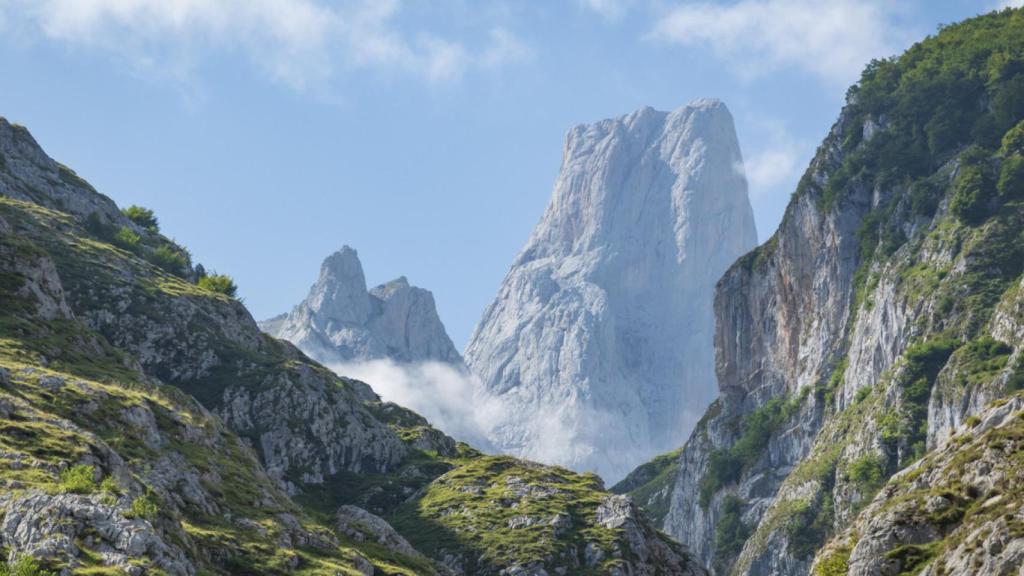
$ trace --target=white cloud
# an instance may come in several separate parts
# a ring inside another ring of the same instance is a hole
[[[1024,0],[1002,0],[996,4],[996,9],[1017,8],[1024,7]]]
[[[483,388],[475,376],[444,363],[432,362],[413,364],[398,364],[389,360],[375,360],[363,362],[329,365],[335,373],[368,383],[384,400],[393,402],[417,412],[429,420],[434,427],[457,439],[484,450],[489,450],[488,432],[505,420],[502,406],[497,401],[477,393]]]
[[[667,42],[708,47],[720,58],[728,62],[735,72],[745,78],[754,78],[784,68],[793,67],[807,71],[827,81],[844,87],[857,79],[864,65],[873,58],[887,57],[897,52],[908,39],[907,34],[894,24],[895,4],[872,0],[837,0],[826,2],[815,0],[743,0],[727,5],[702,2],[684,4],[671,9],[658,20],[651,34],[653,38]]]
[[[814,146],[810,141],[798,139],[792,136],[781,122],[773,121],[761,121],[750,127],[753,131],[762,133],[759,139],[762,145],[750,152],[743,165],[738,167],[746,176],[751,197],[755,199],[767,196],[781,187],[792,189],[790,185],[796,182],[814,152]]]
[[[596,12],[602,16],[610,20],[616,20],[624,15],[633,3],[633,0],[579,0],[582,5],[587,8]]]
[[[206,57],[208,49],[242,53],[275,80],[297,89],[320,86],[343,71],[355,69],[395,70],[434,82],[457,82],[467,70],[489,68],[524,60],[531,54],[524,42],[508,31],[497,27],[481,46],[467,47],[457,40],[445,39],[427,31],[407,32],[397,22],[402,6],[398,0],[350,0],[339,2],[324,0],[9,0],[8,12],[28,28],[50,40],[103,51],[131,61],[137,66],[150,71],[171,68],[176,76],[187,72]]]

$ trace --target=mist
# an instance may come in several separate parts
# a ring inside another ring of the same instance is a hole
[[[467,443],[478,449],[493,453],[487,434],[506,419],[499,401],[481,392],[482,388],[478,378],[467,371],[442,362],[402,364],[386,359],[368,361],[327,365],[339,375],[368,383],[383,400],[393,402],[421,414],[436,428],[456,439]]]

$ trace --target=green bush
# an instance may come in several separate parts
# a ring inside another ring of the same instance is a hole
[[[136,205],[131,205],[121,210],[123,214],[136,224],[155,233],[159,231],[159,225],[158,220],[153,211]]]
[[[128,511],[124,515],[125,517],[143,519],[152,522],[158,517],[159,509],[157,505],[149,495],[144,495],[138,497],[133,500]]]
[[[94,479],[94,467],[89,465],[77,465],[64,470],[60,474],[60,486],[63,491],[67,493],[76,493],[81,494],[92,493],[97,489],[97,485]]]
[[[813,576],[847,576],[849,569],[848,563],[851,551],[848,547],[843,547],[835,550],[823,558],[816,566]]]
[[[738,480],[742,471],[743,465],[742,461],[735,457],[730,450],[715,450],[710,455],[706,471],[699,484],[699,497],[701,506],[707,508],[715,492],[719,489]]]
[[[954,186],[954,192],[950,205],[950,211],[962,221],[968,224],[977,224],[984,220],[988,213],[988,207],[993,195],[993,187],[983,168],[976,164],[970,164],[962,167],[956,179]]]
[[[1005,133],[1001,141],[1000,154],[1004,156],[1008,156],[1016,154],[1024,154],[1024,119]]]
[[[1014,199],[1024,197],[1024,156],[1018,155],[1014,155],[1005,160],[1002,165],[1000,172],[1000,176],[996,187],[999,197],[1003,199]]]
[[[714,494],[720,488],[738,480],[744,468],[753,465],[763,454],[772,436],[790,421],[799,406],[800,398],[785,400],[773,398],[743,419],[741,434],[732,447],[726,450],[717,450],[711,453],[706,472],[699,484],[700,504],[706,508]]]
[[[849,463],[846,470],[846,476],[857,488],[860,493],[865,496],[871,496],[884,482],[886,477],[885,470],[884,459],[876,455],[865,455]]]
[[[190,258],[187,252],[172,247],[166,244],[158,246],[150,255],[149,259],[153,264],[172,274],[180,276],[184,275],[190,263]]]
[[[111,241],[115,233],[112,227],[103,221],[100,215],[96,212],[92,212],[87,217],[84,224],[85,229],[93,235],[105,241]]]
[[[739,554],[750,534],[750,528],[745,525],[742,520],[742,513],[745,501],[733,495],[729,495],[724,502],[721,515],[715,529],[714,550],[714,559],[719,568],[725,567]]]
[[[0,576],[55,576],[54,572],[48,570],[44,570],[34,558],[23,554],[12,562],[0,563]]]
[[[112,239],[113,243],[123,249],[134,252],[138,250],[141,240],[140,236],[129,228],[125,226],[119,229]]]
[[[918,215],[930,217],[934,214],[939,202],[941,192],[941,188],[933,182],[929,180],[920,180],[912,185],[910,193],[912,211]]]
[[[815,499],[813,503],[796,513],[786,525],[790,551],[798,558],[810,558],[825,543],[831,533],[835,515],[833,494],[830,486],[826,486],[821,495]]]
[[[121,488],[113,477],[109,476],[104,478],[99,487],[102,492],[113,495],[121,494]]]
[[[233,281],[229,276],[215,273],[212,273],[199,279],[198,286],[201,288],[229,296],[230,297],[235,297],[237,292],[237,287]]]

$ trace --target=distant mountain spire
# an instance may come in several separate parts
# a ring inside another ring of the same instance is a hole
[[[668,114],[646,107],[624,117],[572,128],[567,135],[562,165],[550,205],[508,273],[493,303],[487,308],[466,349],[467,364],[484,381],[484,394],[500,399],[509,418],[493,431],[491,440],[502,449],[521,456],[599,473],[612,482],[652,455],[680,446],[715,393],[712,298],[716,281],[735,259],[756,245],[756,232],[732,118],[722,102],[702,99]]]

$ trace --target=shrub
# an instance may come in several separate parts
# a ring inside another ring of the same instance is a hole
[[[911,206],[915,214],[931,217],[934,214],[939,202],[940,187],[930,180],[921,180],[913,184],[910,192]]]
[[[1000,198],[1005,199],[1012,199],[1024,197],[1024,156],[1018,155],[1014,155],[1004,161],[1001,168],[999,179],[996,186],[997,192]]]
[[[237,287],[233,281],[229,276],[215,273],[211,273],[204,277],[200,278],[198,285],[201,288],[229,296],[230,297],[235,297],[237,292]]]
[[[159,512],[158,506],[149,495],[145,495],[137,497],[133,500],[128,511],[123,515],[127,518],[136,518],[146,520],[151,522],[155,520]]]
[[[107,476],[109,477],[104,478],[99,487],[102,492],[109,494],[116,495],[121,493],[121,489],[113,477]]]
[[[54,572],[42,568],[36,559],[26,555],[20,555],[18,559],[12,562],[0,563],[0,576],[54,576]]]
[[[701,479],[699,487],[700,504],[706,508],[715,492],[720,488],[738,480],[744,468],[753,465],[764,452],[772,436],[791,419],[799,405],[800,399],[783,400],[779,398],[774,398],[744,418],[740,436],[730,449],[718,450],[711,453],[705,475]]]
[[[70,468],[66,469],[60,473],[60,485],[62,490],[67,493],[76,493],[80,494],[91,493],[95,491],[97,487],[94,477],[94,467],[89,465],[77,465]]]
[[[91,212],[87,217],[84,224],[86,230],[95,236],[106,241],[111,241],[114,235],[114,231],[110,225],[104,222],[99,214],[95,212]]]
[[[123,249],[134,252],[138,250],[141,238],[140,236],[129,228],[125,226],[119,229],[112,239],[113,243]]]
[[[719,489],[738,480],[744,464],[728,450],[715,450],[710,454],[707,469],[699,484],[699,497],[701,506],[707,508],[715,492]]]
[[[1006,132],[1003,136],[999,153],[1004,156],[1009,156],[1015,154],[1024,154],[1024,119],[1015,126]]]
[[[731,494],[724,502],[721,516],[715,530],[714,551],[714,558],[719,567],[724,567],[742,550],[745,543],[750,534],[750,528],[743,523],[742,516],[742,511],[745,501]]]
[[[962,167],[956,179],[954,186],[954,192],[950,205],[951,212],[964,222],[970,224],[976,224],[983,221],[988,212],[988,205],[992,197],[992,184],[982,168],[976,164],[971,164]]]
[[[136,224],[150,231],[155,233],[159,231],[159,225],[158,220],[153,211],[136,205],[131,205],[121,210],[123,214]]]
[[[830,486],[828,486],[814,502],[797,512],[787,524],[786,529],[789,540],[789,549],[799,558],[813,557],[814,553],[824,544],[832,530],[835,515],[834,508],[834,501]]]
[[[872,387],[866,386],[857,390],[856,395],[855,393],[854,403],[859,403],[866,399],[872,392]]]
[[[865,496],[873,494],[881,486],[885,479],[884,463],[881,457],[874,455],[865,455],[849,463],[846,472],[846,476],[857,488],[860,493]]]
[[[848,566],[851,550],[847,547],[843,547],[835,550],[826,556],[818,563],[813,576],[847,576],[849,570]]]
[[[180,276],[184,275],[190,262],[190,258],[187,252],[174,248],[166,244],[158,246],[150,255],[149,259],[153,264],[172,274]]]

